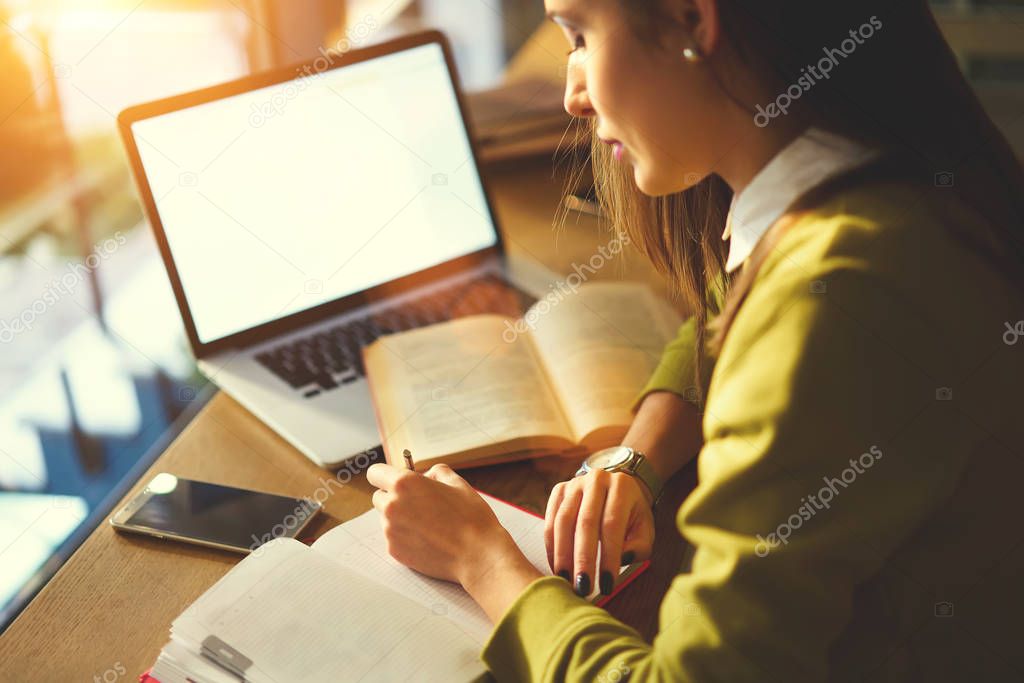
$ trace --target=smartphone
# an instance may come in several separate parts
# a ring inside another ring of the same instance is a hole
[[[308,524],[320,509],[320,505],[311,499],[299,499],[181,478],[167,473],[160,473],[155,476],[144,489],[110,518],[110,524],[119,531],[137,533],[248,554],[264,543],[279,537],[295,538]]]

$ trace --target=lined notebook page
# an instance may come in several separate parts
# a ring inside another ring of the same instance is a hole
[[[379,515],[374,508],[366,513],[330,530],[313,544],[313,550],[378,583],[384,585],[427,608],[434,614],[447,616],[481,647],[485,643],[493,627],[486,615],[469,595],[459,585],[427,577],[404,566],[388,554]],[[543,537],[543,519],[486,495],[482,495],[500,521],[532,564],[544,574],[550,574]]]
[[[237,565],[174,622],[172,635],[195,646],[212,633],[254,662],[246,674],[246,681],[365,681],[424,680],[425,671],[433,681],[465,680],[485,671],[479,660],[479,643],[456,624],[422,604],[401,595],[294,540],[279,539],[269,543]]]

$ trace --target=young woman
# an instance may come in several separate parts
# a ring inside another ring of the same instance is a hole
[[[571,45],[565,107],[593,127],[593,165],[601,199],[614,222],[692,302],[696,314],[680,331],[638,403],[624,446],[552,491],[545,521],[553,576],[543,578],[525,559],[476,493],[448,467],[436,467],[424,476],[377,464],[368,472],[393,557],[422,572],[461,583],[497,624],[482,657],[499,679],[516,681],[1019,680],[1024,670],[1019,621],[1024,601],[1024,513],[1020,384],[1024,371],[1024,242],[1024,178],[1020,164],[972,95],[923,0],[547,0],[547,9]],[[654,536],[650,506],[663,482],[699,452],[699,484],[677,513],[678,530],[695,549],[692,567],[678,575],[660,605],[660,632],[652,644],[579,597],[596,584],[607,592],[620,560],[649,556]],[[635,473],[603,469],[618,460],[646,464]]]

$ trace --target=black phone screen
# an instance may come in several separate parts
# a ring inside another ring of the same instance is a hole
[[[156,476],[148,487],[151,497],[124,523],[128,526],[144,527],[206,542],[251,550],[279,536],[294,537],[319,507],[311,501],[269,494],[185,479],[164,473]]]

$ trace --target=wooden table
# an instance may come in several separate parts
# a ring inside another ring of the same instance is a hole
[[[176,616],[238,561],[237,555],[143,537],[120,535],[102,523],[0,638],[0,681],[112,680],[137,675],[151,666],[168,638],[170,625]],[[319,469],[226,394],[218,393],[157,461],[127,497],[133,495],[157,472],[166,471],[176,475],[299,497],[311,495],[332,473]],[[563,232],[552,234],[552,223],[566,177],[552,170],[551,159],[517,162],[485,171],[511,252],[528,253],[559,273],[587,260],[609,237],[592,218],[573,214]],[[608,605],[609,611],[651,639],[657,627],[658,604],[682,561],[684,546],[673,524],[678,504],[695,483],[692,467],[671,480],[659,510],[655,556],[651,569]],[[552,484],[571,476],[578,463],[557,458],[544,459],[462,471],[475,487],[542,514]],[[324,513],[312,529],[315,536],[370,508],[371,486],[359,475],[324,501]],[[662,284],[638,255],[625,255],[621,264],[599,270],[594,279],[627,277],[644,280],[661,290]]]

